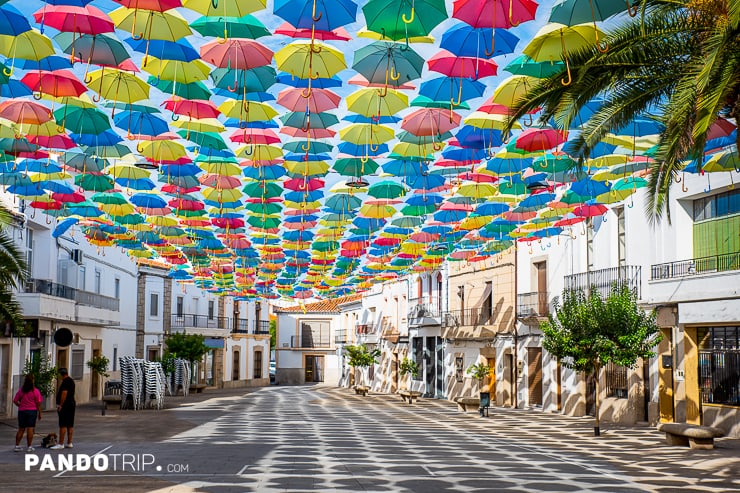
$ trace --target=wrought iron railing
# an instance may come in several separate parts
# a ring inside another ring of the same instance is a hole
[[[471,308],[446,312],[442,318],[443,320],[443,325],[447,327],[460,326],[478,326],[491,324],[494,318],[494,314],[492,309],[488,307],[479,307],[475,308]]]
[[[651,280],[657,280],[678,278],[710,273],[730,271],[740,269],[740,252],[697,258],[673,262],[651,265]]]
[[[269,321],[265,320],[255,320],[253,325],[255,334],[270,334],[270,329],[269,325],[270,325]]]
[[[113,311],[119,311],[120,303],[119,299],[85,291],[49,281],[40,279],[31,279],[26,283],[24,291],[27,293],[39,293],[75,301],[78,304]]]
[[[347,343],[347,340],[346,329],[342,328],[335,335],[335,344],[343,344]]]
[[[224,329],[231,328],[230,319],[227,317],[209,317],[208,315],[188,314],[173,314],[171,320],[171,328],[201,328]]]
[[[357,334],[367,334],[372,332],[373,326],[372,324],[356,324],[355,326],[355,330]]]
[[[248,334],[249,332],[249,326],[248,324],[249,320],[240,318],[236,320],[235,325],[233,329],[234,333],[244,334]]]
[[[432,304],[426,303],[419,303],[415,305],[411,305],[409,312],[409,319],[415,319],[428,317],[435,318],[441,318],[441,312],[439,306],[433,303]]]
[[[305,332],[299,336],[291,336],[291,348],[330,348],[331,344],[328,331],[321,331],[317,333]]]
[[[548,316],[550,312],[549,293],[545,292],[531,292],[529,293],[521,293],[517,295],[517,317],[524,318],[534,316],[544,317]]]
[[[589,271],[576,274],[570,275],[564,277],[564,291],[572,291],[581,290],[587,293],[593,288],[599,291],[602,296],[608,296],[614,285],[621,286],[625,284],[635,293],[638,299],[641,297],[641,266],[621,266],[611,268]]]

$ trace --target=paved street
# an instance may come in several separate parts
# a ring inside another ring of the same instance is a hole
[[[661,434],[648,427],[605,427],[602,437],[592,437],[592,420],[518,410],[492,409],[489,419],[459,412],[453,403],[425,399],[410,407],[395,396],[382,395],[358,396],[348,390],[325,387],[270,387],[248,391],[215,391],[209,394],[172,399],[172,408],[162,411],[111,411],[103,418],[98,409],[83,405],[76,431],[76,447],[61,454],[105,454],[109,461],[106,471],[39,471],[37,466],[30,472],[24,471],[24,454],[12,453],[13,428],[0,424],[0,438],[5,445],[0,453],[1,491],[155,491],[159,492],[302,491],[413,491],[417,492],[568,491],[627,492],[636,491],[740,491],[740,440],[719,440],[714,451],[698,451],[666,446]],[[60,451],[37,451],[41,465],[46,454],[53,456],[55,468]],[[42,431],[52,431],[52,416],[40,426]]]

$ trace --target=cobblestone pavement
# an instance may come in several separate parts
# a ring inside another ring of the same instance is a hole
[[[740,440],[719,439],[715,450],[699,451],[665,445],[664,437],[653,428],[603,425],[602,437],[592,437],[592,420],[531,411],[492,408],[489,419],[462,413],[450,402],[424,399],[410,406],[395,396],[372,394],[363,398],[346,389],[313,386],[273,387],[245,391],[214,391],[201,395],[168,399],[170,410],[112,411],[103,418],[97,408],[82,405],[75,435],[75,449],[60,451],[73,459],[98,453],[109,458],[105,471],[39,471],[37,465],[29,472],[24,470],[24,454],[12,453],[12,427],[0,425],[0,440],[9,446],[0,449],[0,491],[115,491],[200,492],[402,491],[407,492],[585,491],[602,492],[740,491]],[[60,452],[41,450],[37,452],[41,466],[47,454],[57,467]],[[41,431],[54,423],[42,421]]]

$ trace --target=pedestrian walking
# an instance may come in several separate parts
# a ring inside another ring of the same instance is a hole
[[[75,401],[75,381],[70,377],[66,368],[60,368],[59,372],[62,377],[62,381],[57,391],[56,398],[59,421],[59,441],[57,445],[51,447],[51,449],[73,448],[73,441],[74,421],[76,404]],[[66,445],[64,444],[65,438],[65,434],[67,439]]]
[[[20,443],[25,432],[27,439],[27,452],[32,452],[36,449],[32,446],[36,421],[41,420],[42,414],[41,406],[43,399],[39,390],[35,387],[33,375],[29,374],[25,376],[23,384],[14,397],[13,402],[18,408],[18,430],[16,434],[15,445],[15,451],[19,453],[22,449]]]

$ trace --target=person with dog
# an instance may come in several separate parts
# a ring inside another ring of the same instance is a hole
[[[49,448],[56,450],[66,448],[73,448],[73,434],[75,411],[76,407],[75,398],[75,381],[70,377],[66,368],[60,368],[59,372],[62,377],[62,381],[57,391],[56,398],[59,421],[59,443]],[[66,434],[67,440],[66,446],[64,443]]]
[[[14,450],[19,453],[22,449],[20,443],[25,432],[27,436],[27,452],[34,452],[33,441],[34,433],[37,420],[41,421],[42,415],[42,411],[41,407],[43,399],[39,390],[35,387],[33,375],[29,374],[25,376],[23,384],[14,397],[13,402],[18,408],[18,430],[16,434],[15,446]]]

